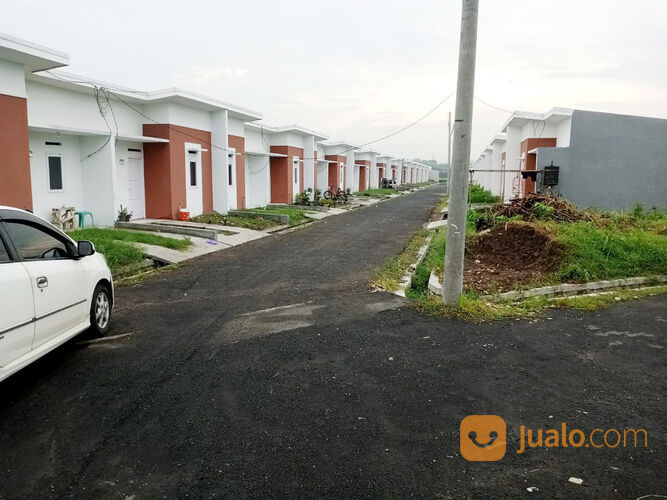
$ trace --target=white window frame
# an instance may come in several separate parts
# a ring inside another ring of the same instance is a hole
[[[65,177],[65,173],[63,157],[62,153],[52,153],[46,152],[46,173],[47,187],[47,191],[51,193],[60,193],[65,192],[65,184],[66,186]],[[49,161],[51,157],[60,157],[61,179],[62,185],[61,189],[51,189],[51,188]]]
[[[187,189],[196,190],[203,189],[201,176],[203,175],[202,150],[199,144],[185,143],[186,168],[188,172],[186,180]],[[191,184],[191,178],[190,173],[191,163],[193,157],[195,158],[197,179],[196,178],[197,183],[194,185]]]

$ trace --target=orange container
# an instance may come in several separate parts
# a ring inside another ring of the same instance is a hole
[[[187,209],[180,209],[180,220],[183,221],[189,221],[189,210]]]

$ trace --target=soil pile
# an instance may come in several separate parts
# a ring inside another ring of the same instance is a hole
[[[515,289],[518,284],[533,281],[550,273],[557,269],[561,263],[564,255],[564,248],[547,228],[541,226],[520,221],[514,221],[504,224],[500,224],[491,229],[475,235],[468,240],[466,247],[466,257],[464,279],[465,286],[483,293],[503,292]]]
[[[565,222],[572,222],[582,220],[592,220],[591,215],[565,200],[550,195],[540,194],[533,194],[526,197],[512,200],[508,205],[497,205],[490,209],[495,216],[504,216],[509,217],[522,216],[523,220],[530,221],[540,219],[548,219]],[[552,208],[545,210],[544,206]],[[537,203],[541,204],[536,207]]]

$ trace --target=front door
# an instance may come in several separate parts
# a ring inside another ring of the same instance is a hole
[[[292,168],[293,174],[293,200],[295,200],[297,195],[300,193],[300,161],[299,157],[294,156],[293,159],[293,164]]]
[[[44,228],[21,221],[7,220],[5,226],[29,276],[34,301],[35,332],[32,347],[33,349],[64,333],[81,326],[89,317],[90,306],[86,273],[83,261],[71,259],[65,240]]]
[[[30,276],[21,262],[15,262],[11,259],[7,248],[0,236],[0,279],[3,283],[0,287],[0,303],[4,312],[0,315],[0,368],[4,367],[13,361],[26,354],[31,350],[34,334],[34,304]]]
[[[185,168],[186,190],[186,203],[191,217],[203,214],[203,194],[202,179],[201,156],[201,150],[199,145],[191,144],[186,144],[186,163]]]
[[[228,210],[236,210],[238,205],[237,204],[237,200],[236,157],[234,148],[229,148],[228,159],[227,163],[228,185]]]
[[[345,164],[341,163],[340,166],[339,186],[340,190],[344,189],[345,182],[344,177],[345,168]]]
[[[128,208],[132,213],[134,219],[145,218],[145,202],[144,187],[143,160],[139,158],[127,158],[127,176],[128,198]]]

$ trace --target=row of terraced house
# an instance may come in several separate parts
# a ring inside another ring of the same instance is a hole
[[[69,64],[69,55],[5,35],[0,35],[0,204],[29,209],[48,220],[53,209],[65,206],[92,212],[98,225],[112,225],[121,204],[133,212],[134,218],[178,219],[181,209],[187,209],[193,215],[213,211],[226,213],[230,210],[292,203],[298,193],[308,190],[348,189],[353,192],[381,186],[382,178],[396,179],[397,184],[427,182],[431,173],[427,165],[390,156],[343,141],[333,141],[325,134],[296,125],[271,127],[258,123],[263,118],[259,112],[179,89],[145,92],[95,81],[58,70]]]
[[[667,207],[667,119],[580,110],[565,108],[554,108],[544,113],[517,111],[511,115],[471,167],[472,181],[484,187],[505,201],[533,193],[548,193],[561,196],[580,206],[604,209],[627,210],[639,203],[647,207]]]

